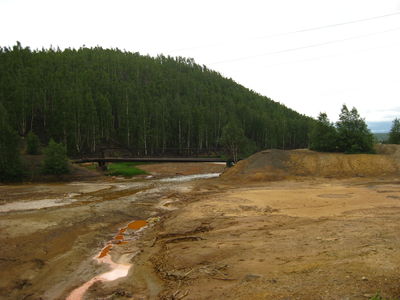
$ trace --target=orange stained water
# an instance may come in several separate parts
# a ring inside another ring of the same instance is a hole
[[[106,256],[106,254],[107,256],[112,247],[112,245],[108,245],[104,248],[103,248],[98,257],[98,258],[102,258]]]
[[[112,244],[109,244],[103,248],[97,257],[97,261],[108,264],[112,269],[108,272],[104,273],[94,277],[70,293],[66,300],[82,300],[86,292],[95,282],[100,281],[111,281],[123,277],[127,276],[128,273],[131,266],[131,264],[118,264],[113,262],[109,253],[113,246]],[[127,244],[129,242],[124,240],[124,234],[127,229],[138,230],[148,224],[148,222],[144,220],[138,220],[130,223],[125,227],[119,229],[118,233],[114,238],[114,243],[117,245]]]
[[[143,220],[136,220],[138,221],[134,221],[130,223],[129,223],[127,227],[130,229],[137,230],[147,225],[148,223],[147,221]]]

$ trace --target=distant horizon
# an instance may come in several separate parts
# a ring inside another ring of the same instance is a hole
[[[373,122],[370,122],[366,121],[367,124],[372,133],[389,133],[391,129],[392,123],[392,121]]]

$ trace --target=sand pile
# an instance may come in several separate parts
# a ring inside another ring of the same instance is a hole
[[[377,148],[377,154],[353,154],[353,155],[338,153],[323,153],[307,150],[292,150],[288,151],[275,149],[262,151],[251,156],[245,160],[241,161],[235,166],[227,170],[222,176],[223,179],[252,181],[277,180],[302,176],[328,177],[335,178],[388,176],[400,175],[400,145],[379,145]]]

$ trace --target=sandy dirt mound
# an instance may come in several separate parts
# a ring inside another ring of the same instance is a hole
[[[241,161],[235,166],[224,173],[222,177],[229,180],[261,181],[268,180],[278,180],[301,176],[340,178],[359,177],[385,176],[398,175],[400,170],[400,146],[396,145],[379,145],[377,148],[377,154],[356,154],[352,155],[339,153],[324,153],[307,150],[293,150],[289,151],[272,149],[257,153],[245,160]]]

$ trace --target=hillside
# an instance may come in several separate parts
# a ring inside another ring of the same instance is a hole
[[[39,135],[43,144],[52,138],[67,145],[69,155],[89,154],[98,151],[100,147],[116,145],[128,148],[134,153],[148,155],[168,153],[183,154],[204,154],[217,152],[222,149],[221,138],[224,126],[229,122],[236,124],[243,130],[246,147],[241,151],[248,152],[269,148],[297,148],[307,146],[309,126],[312,120],[266,97],[262,96],[207,68],[197,64],[191,59],[160,56],[154,58],[116,49],[86,48],[61,50],[57,49],[30,50],[17,43],[13,48],[0,48],[0,104],[5,107],[12,127],[24,138],[30,130]]]

